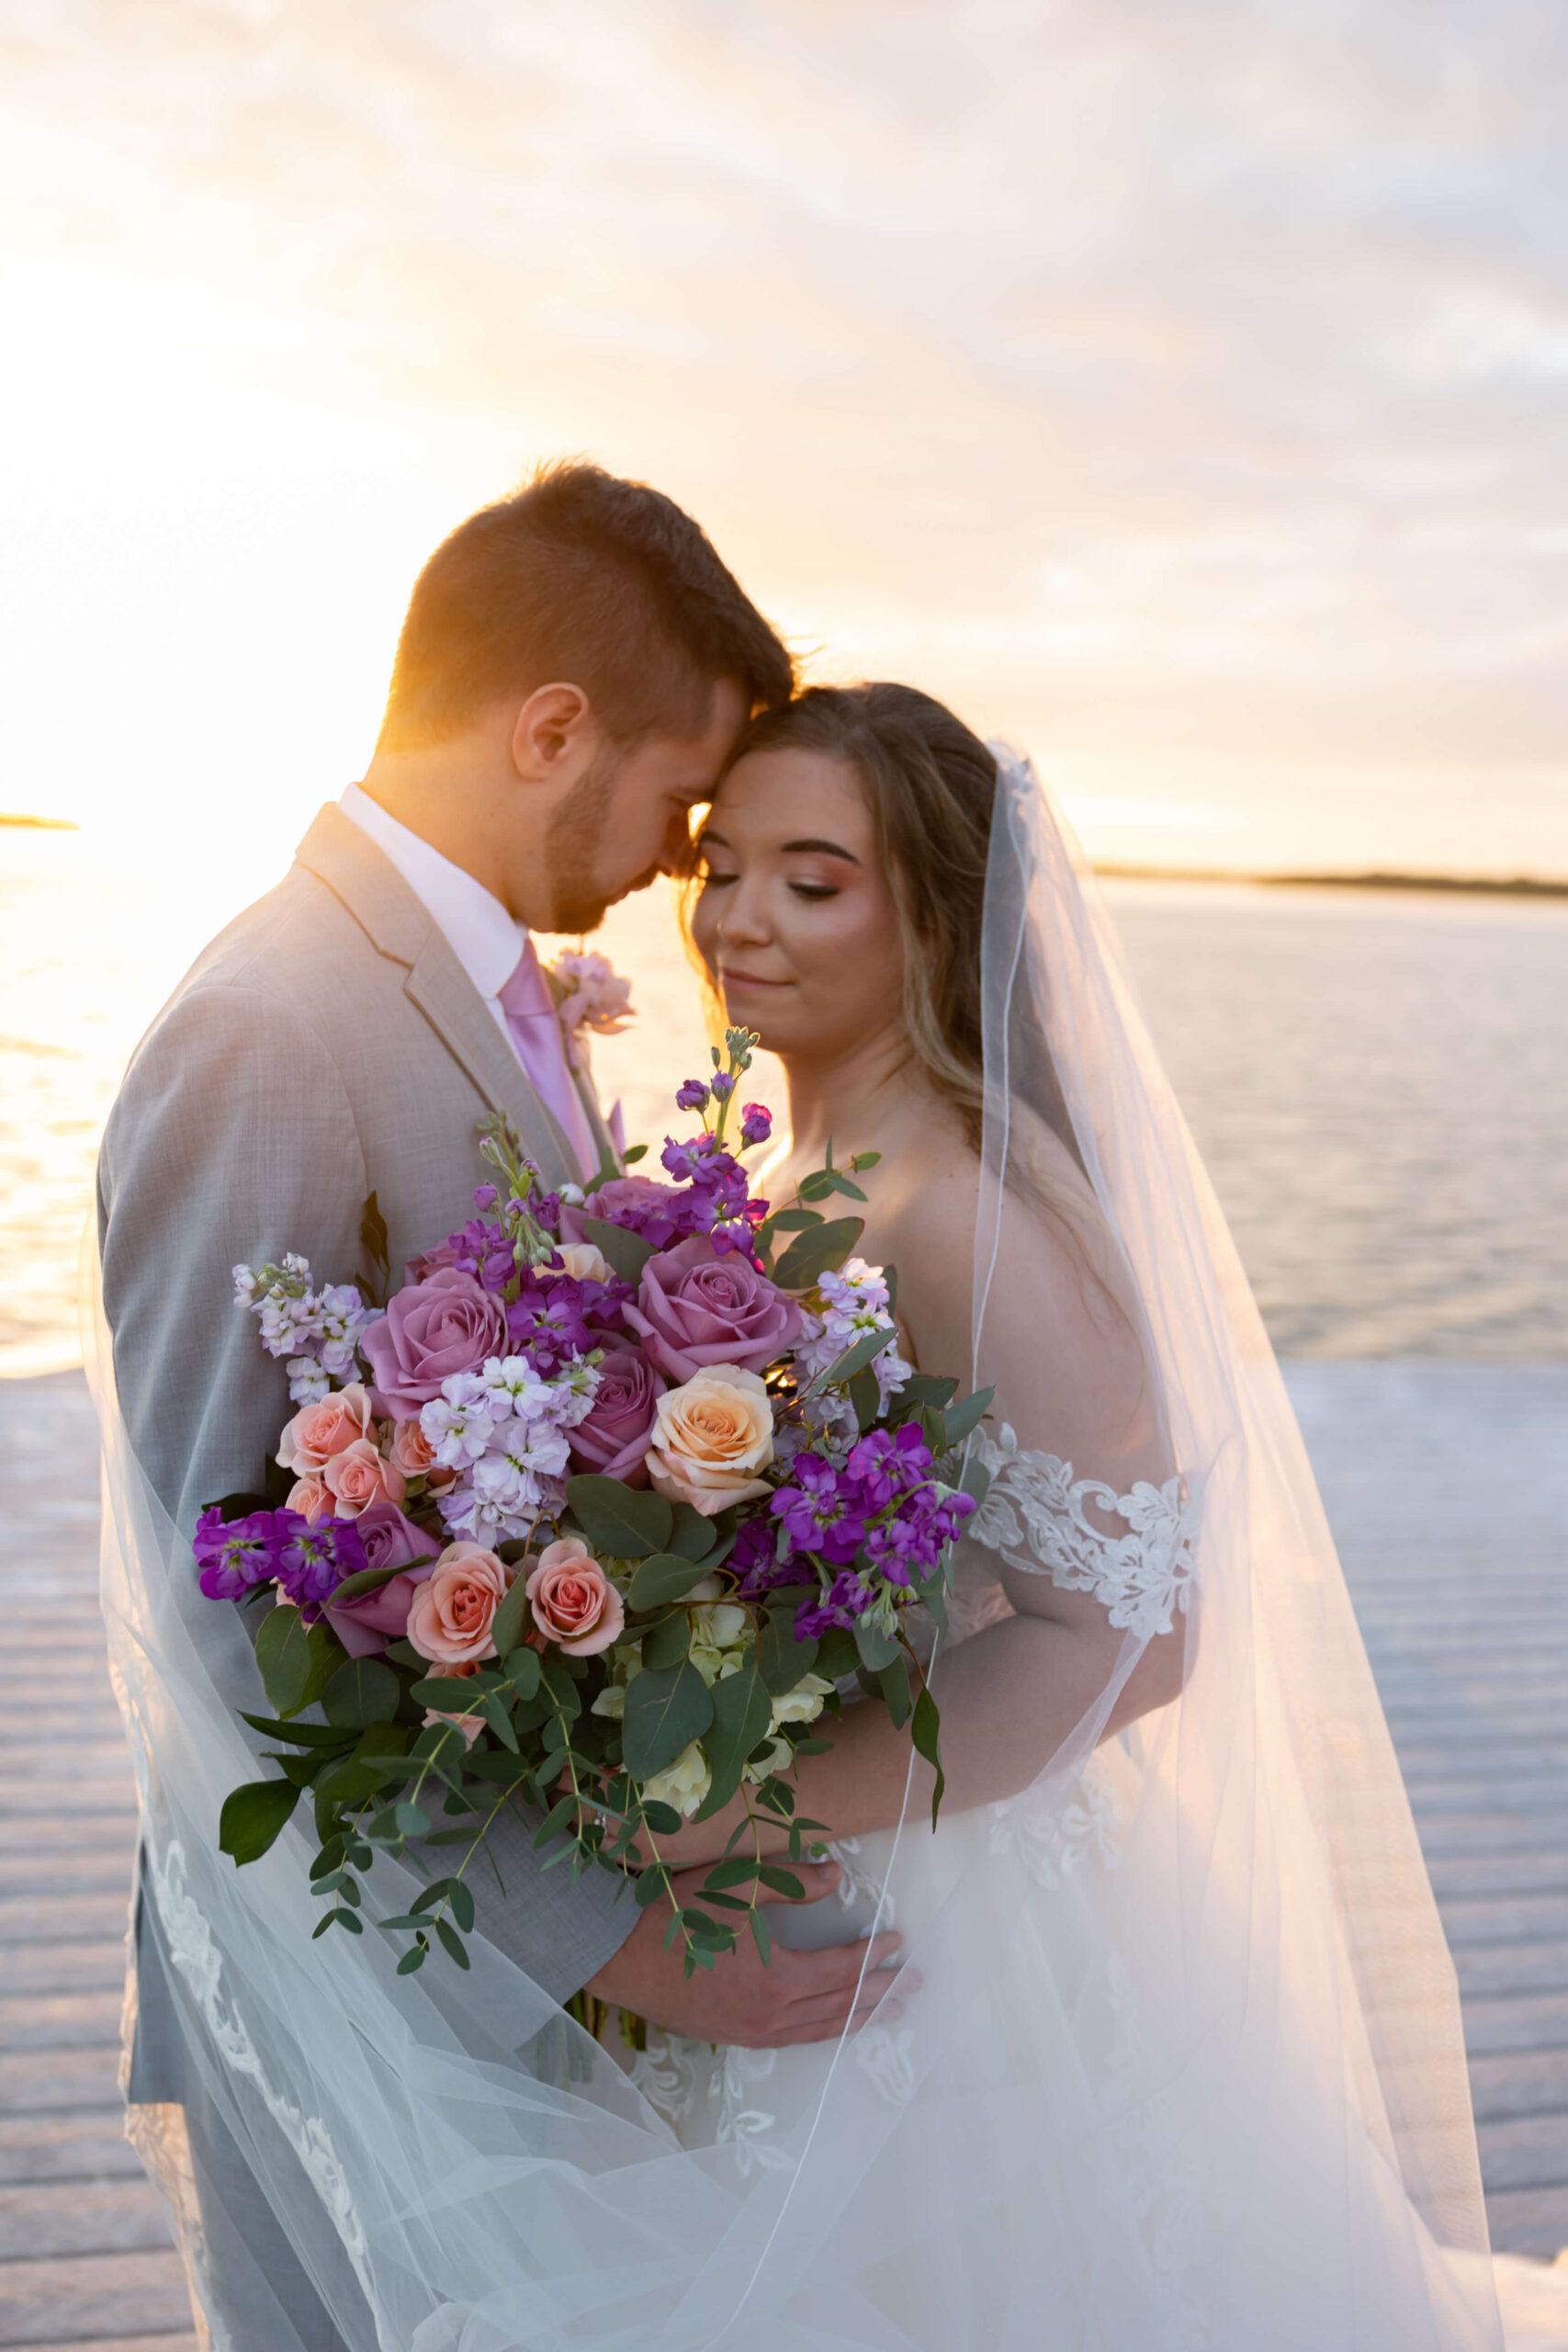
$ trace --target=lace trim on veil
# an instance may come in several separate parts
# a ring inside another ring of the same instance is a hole
[[[1172,1632],[1176,1615],[1187,1611],[1197,1571],[1190,1545],[1196,1532],[1197,1504],[1178,1476],[1158,1486],[1140,1480],[1123,1496],[1099,1479],[1074,1480],[1072,1464],[1043,1452],[1020,1448],[1013,1428],[1004,1422],[995,1439],[980,1429],[972,1441],[976,1456],[990,1476],[989,1490],[965,1532],[969,1539],[1000,1555],[1010,1567],[1030,1574],[1048,1573],[1057,1588],[1090,1593],[1107,1606],[1111,1625],[1145,1640]],[[1125,1521],[1128,1533],[1109,1534],[1089,1521],[1086,1507]]]

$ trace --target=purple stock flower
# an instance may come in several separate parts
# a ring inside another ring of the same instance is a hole
[[[277,1545],[275,1513],[265,1510],[225,1523],[217,1506],[205,1510],[198,1519],[192,1545],[200,1572],[199,1586],[205,1596],[236,1601],[255,1586],[272,1577],[276,1572]]]
[[[708,1088],[701,1080],[691,1080],[682,1083],[676,1092],[674,1100],[677,1108],[690,1112],[701,1112],[705,1108],[708,1099]]]
[[[739,1578],[738,1596],[744,1600],[756,1598],[779,1583],[791,1580],[795,1572],[779,1556],[778,1532],[767,1518],[752,1517],[741,1522],[727,1565]]]
[[[488,1183],[476,1188],[473,1197],[476,1207],[482,1215],[495,1207],[499,1197],[498,1189],[492,1184]]]
[[[798,1638],[816,1638],[833,1627],[851,1629],[874,1606],[877,1596],[866,1579],[846,1570],[836,1576],[822,1601],[805,1604],[797,1611],[795,1623]]]
[[[711,1081],[711,1091],[716,1100],[721,1102],[727,1102],[733,1094],[737,1081],[735,1075],[716,1070]]]
[[[742,1148],[752,1148],[767,1141],[771,1136],[773,1120],[771,1112],[764,1106],[754,1102],[744,1105],[740,1136]]]
[[[318,1612],[321,1605],[344,1578],[361,1571],[366,1566],[365,1548],[354,1521],[347,1520],[321,1520],[313,1527],[298,1512],[282,1510],[273,1514],[277,1540],[276,1576],[280,1589],[310,1618]]]
[[[790,1548],[812,1552],[826,1561],[837,1564],[852,1561],[866,1535],[866,1516],[857,1481],[840,1474],[825,1458],[806,1451],[795,1457],[792,1464],[794,1483],[776,1491],[771,1509],[783,1524]]]

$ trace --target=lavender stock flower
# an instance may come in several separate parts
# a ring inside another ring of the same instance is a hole
[[[192,1544],[200,1572],[199,1587],[206,1597],[235,1600],[276,1574],[277,1546],[274,1513],[263,1510],[226,1523],[216,1505],[199,1515]]]

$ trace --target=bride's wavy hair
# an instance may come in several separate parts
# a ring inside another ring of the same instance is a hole
[[[852,767],[862,782],[895,899],[903,951],[903,1017],[912,1048],[934,1091],[958,1109],[973,1149],[980,1149],[984,1102],[981,954],[989,835],[998,777],[995,757],[962,720],[934,698],[901,684],[878,682],[850,687],[810,687],[785,705],[758,714],[737,741],[724,772],[751,752],[789,749],[827,754]],[[688,919],[700,883],[694,876],[684,893],[683,915]]]

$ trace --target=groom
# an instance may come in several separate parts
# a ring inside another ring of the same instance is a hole
[[[481,1168],[475,1123],[505,1111],[549,1185],[592,1173],[608,1142],[595,1101],[571,1076],[531,933],[591,932],[610,904],[667,870],[688,841],[688,810],[710,797],[730,746],[753,709],[790,698],[792,662],[695,524],[663,495],[581,464],[561,464],[454,530],[419,576],[400,640],[385,718],[369,771],[315,819],[286,878],[209,945],[141,1041],[107,1126],[98,1173],[103,1283],[121,1408],[137,1456],[182,1531],[213,1498],[250,1487],[288,1410],[281,1379],[232,1306],[230,1267],[300,1251],[320,1277],[347,1278],[357,1265],[360,1206],[373,1190],[388,1223],[393,1267],[463,1217]],[[583,1987],[684,2034],[756,2048],[832,2038],[882,1996],[855,1948],[739,1955],[687,1982],[654,1914],[617,1901],[611,1874],[542,1873],[526,1829],[515,1831],[479,1901],[479,1928],[560,2002]],[[189,2038],[197,2031],[149,1893],[137,1906],[138,2018],[129,2097],[184,2106],[215,2294],[235,2352],[265,2352],[281,2308],[312,2352],[339,2343],[317,2287],[333,2300],[353,2287],[306,2277],[207,2090]],[[802,1872],[818,1898],[837,1877],[825,1866]]]

